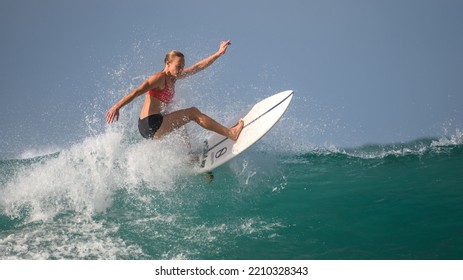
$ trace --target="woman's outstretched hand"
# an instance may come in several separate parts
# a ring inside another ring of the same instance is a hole
[[[113,107],[107,111],[106,114],[106,121],[109,125],[110,124],[115,120],[117,121],[119,117],[119,109],[114,107]]]
[[[218,54],[221,55],[225,54],[226,51],[229,45],[231,45],[231,41],[229,40],[225,41],[222,41],[220,44]]]

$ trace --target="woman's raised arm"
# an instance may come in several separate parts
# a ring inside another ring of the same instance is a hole
[[[231,42],[232,41],[228,40],[226,41],[222,41],[220,44],[219,49],[217,52],[210,56],[198,62],[193,65],[186,68],[181,72],[178,78],[181,79],[195,74],[203,70],[209,66],[216,60],[225,53],[228,47],[231,43]]]

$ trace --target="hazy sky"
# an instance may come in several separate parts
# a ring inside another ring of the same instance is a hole
[[[0,150],[2,154],[34,148],[65,145],[83,138],[89,133],[87,126],[91,118],[98,119],[100,133],[105,128],[102,123],[106,109],[149,75],[163,68],[163,54],[174,48],[186,53],[188,64],[215,52],[221,39],[232,39],[228,53],[203,74],[178,87],[179,94],[201,97],[187,100],[187,105],[201,107],[206,101],[222,106],[233,103],[250,104],[271,94],[288,89],[295,89],[296,95],[286,117],[300,125],[299,137],[305,137],[312,143],[352,146],[374,142],[387,143],[413,140],[422,137],[456,133],[455,129],[463,129],[463,1],[438,0],[330,1],[323,0],[283,1],[134,1],[44,0],[40,1],[2,0],[0,4],[0,96]]]

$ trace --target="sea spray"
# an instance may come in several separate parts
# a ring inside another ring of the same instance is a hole
[[[173,141],[177,137],[172,136],[159,141],[141,141],[132,143],[123,138],[123,133],[109,129],[104,133],[97,136],[90,137],[66,150],[62,150],[55,158],[36,162],[31,159],[31,164],[24,167],[2,187],[2,194],[0,201],[5,213],[12,217],[20,217],[22,213],[27,213],[27,220],[44,220],[51,219],[61,212],[72,211],[92,215],[104,211],[111,203],[114,192],[121,187],[130,190],[143,183],[155,188],[166,190],[173,187],[176,177],[192,172],[189,163],[188,150],[184,141]]]

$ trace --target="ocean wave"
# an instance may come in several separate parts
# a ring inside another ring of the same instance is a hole
[[[172,136],[159,141],[139,141],[133,142],[121,132],[109,129],[105,133],[87,138],[82,142],[62,151],[48,155],[25,159],[2,161],[2,183],[0,201],[0,208],[5,215],[18,219],[26,218],[30,221],[51,219],[61,212],[74,211],[91,215],[102,212],[111,205],[114,192],[121,188],[130,192],[135,191],[142,186],[148,186],[155,189],[165,191],[173,188],[178,177],[193,173],[188,156],[188,149],[182,141],[175,141],[179,137]]]
[[[333,145],[325,146],[319,146],[314,148],[310,148],[303,152],[298,153],[302,154],[318,156],[344,156],[365,159],[381,159],[391,157],[422,156],[426,154],[438,154],[449,151],[455,148],[457,149],[463,145],[463,133],[457,129],[454,135],[447,136],[443,136],[439,138],[425,138],[403,143],[381,144],[369,144],[353,148],[344,148]]]
[[[438,211],[438,213],[457,213],[460,208],[460,189],[455,187],[461,185],[460,166],[462,150],[460,131],[448,137],[420,139],[405,143],[382,145],[369,145],[348,149],[335,146],[284,148],[279,141],[261,142],[238,157],[214,171],[216,178],[212,184],[208,184],[197,175],[191,164],[188,147],[179,135],[172,135],[160,141],[145,141],[115,126],[98,135],[88,137],[83,141],[59,152],[27,159],[1,160],[0,211],[0,257],[7,259],[156,259],[290,258],[339,257],[336,251],[345,244],[332,239],[327,251],[325,242],[334,228],[341,228],[340,240],[344,240],[347,231],[353,239],[360,230],[343,221],[369,220],[369,216],[358,215],[374,210],[384,214],[383,210],[392,211],[399,206],[401,218],[403,211],[410,211],[413,221],[423,219],[422,211],[429,208],[422,203],[421,195],[429,193],[430,202],[435,203],[435,196],[447,189],[441,196],[449,200],[441,203],[446,207],[454,204],[454,211]],[[370,258],[373,254],[355,255],[365,241],[361,239],[354,249],[353,256]],[[418,212],[408,205],[416,199]],[[372,235],[378,234],[373,220]],[[279,138],[277,134],[269,136],[269,140]],[[391,230],[388,222],[384,230]],[[274,143],[273,149],[265,149]],[[342,216],[350,211],[351,216]]]
[[[454,148],[457,148],[463,144],[463,139],[462,134],[458,129],[455,134],[449,137],[429,138],[420,139],[405,143],[382,145],[368,145],[353,149],[346,149],[342,151],[350,156],[358,157],[368,159],[394,157],[417,156],[422,156],[428,154],[439,154],[443,152],[446,152]]]
[[[188,145],[180,135],[175,133],[159,141],[143,141],[124,130],[119,126],[115,126],[98,135],[88,137],[81,142],[57,152],[53,149],[28,151],[22,154],[18,159],[1,161],[0,180],[0,209],[2,214],[11,218],[28,221],[49,220],[61,213],[73,211],[91,216],[102,212],[112,205],[115,193],[120,190],[137,195],[136,199],[144,199],[140,191],[146,188],[160,192],[171,191],[177,187],[179,181],[194,177],[195,173]],[[314,146],[302,141],[287,145],[286,138],[281,139],[283,129],[277,128],[275,132],[227,165],[242,182],[243,187],[258,179],[257,173],[272,173],[278,163],[295,161],[307,161],[314,157],[328,159],[334,157],[343,157],[365,159],[397,158],[442,153],[461,146],[463,142],[463,131],[457,130],[453,135],[437,138],[425,138],[405,143],[391,144],[376,144],[366,145],[356,148],[341,148],[333,145],[321,146]],[[282,186],[274,186],[272,190],[281,190]]]

